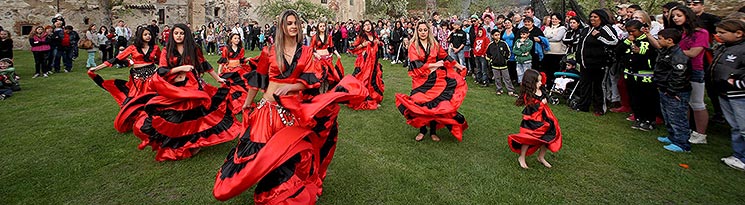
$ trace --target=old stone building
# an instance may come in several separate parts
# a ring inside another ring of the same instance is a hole
[[[112,23],[123,20],[131,29],[138,25],[149,24],[153,20],[157,20],[160,26],[178,23],[191,23],[193,28],[203,25],[207,22],[219,21],[230,25],[234,23],[252,20],[263,24],[270,23],[271,19],[265,19],[256,13],[256,8],[267,0],[125,0],[121,1],[109,0],[112,4],[110,10]],[[29,48],[26,38],[35,26],[52,25],[51,18],[58,13],[62,14],[67,24],[72,26],[78,31],[83,30],[91,24],[102,26],[106,12],[102,4],[103,0],[0,0],[0,24],[5,30],[9,30],[14,40],[14,47],[19,48]],[[340,20],[353,19],[361,19],[365,9],[364,0],[308,0],[312,2],[327,6],[338,14],[336,19]]]

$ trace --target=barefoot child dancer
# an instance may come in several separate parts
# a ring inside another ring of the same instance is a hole
[[[518,106],[525,106],[523,113],[523,118],[520,129],[520,133],[516,134],[512,134],[508,136],[508,144],[511,150],[516,153],[520,153],[518,160],[521,168],[528,168],[525,159],[526,156],[532,154],[539,149],[538,161],[550,169],[551,165],[545,159],[545,154],[547,149],[553,152],[557,152],[562,147],[562,140],[561,133],[558,121],[547,104],[547,94],[542,88],[544,78],[536,70],[528,69],[524,73],[520,94],[515,104]]]

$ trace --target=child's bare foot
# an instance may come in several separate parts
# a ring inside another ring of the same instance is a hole
[[[548,162],[544,159],[546,158],[540,157],[538,157],[538,161],[542,163],[545,167],[550,168],[552,168],[552,165]]]
[[[521,167],[525,169],[528,169],[529,168],[526,163],[525,158],[524,156],[520,156],[518,159],[518,161]]]
[[[431,135],[431,139],[436,142],[439,142],[440,140],[440,138],[436,135]]]
[[[415,137],[416,142],[417,141],[418,143],[418,141],[422,141],[424,137],[424,134],[420,133]]]

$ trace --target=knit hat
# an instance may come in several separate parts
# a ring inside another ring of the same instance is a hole
[[[572,11],[568,11],[566,14],[566,16],[571,17],[573,17],[577,16],[576,12]]]
[[[473,19],[476,18],[474,19],[479,19],[478,15],[474,14],[469,18]]]

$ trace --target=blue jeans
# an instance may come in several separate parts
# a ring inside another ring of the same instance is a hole
[[[479,83],[489,84],[489,77],[488,73],[489,73],[491,69],[490,68],[485,57],[481,56],[478,57],[475,57],[476,66],[475,73],[476,73],[475,80],[480,82]]]
[[[679,98],[672,97],[660,91],[659,93],[660,99],[660,105],[662,113],[668,133],[668,137],[672,143],[689,152],[691,148],[689,141],[690,133],[691,131],[689,126],[688,113],[688,105],[691,93],[689,92],[679,92],[674,94]]]
[[[745,98],[733,99],[727,99],[720,97],[720,104],[725,118],[731,127],[731,138],[732,148],[734,153],[733,156],[745,162]]]
[[[60,69],[60,58],[63,62],[65,67],[65,70],[70,71],[72,71],[72,66],[73,48],[71,47],[58,47],[54,62],[54,71],[59,73]]]
[[[88,56],[86,64],[86,67],[94,67],[96,66],[95,61],[96,52],[95,50],[93,51],[88,51]]]
[[[521,83],[522,81],[523,76],[526,71],[531,68],[532,64],[529,60],[528,62],[522,63],[517,63],[516,69],[517,71],[518,83]]]
[[[461,50],[457,52],[453,52],[453,48],[452,50],[451,48],[449,53],[452,58],[456,60],[461,65],[466,66],[465,57],[465,49],[461,49]]]

